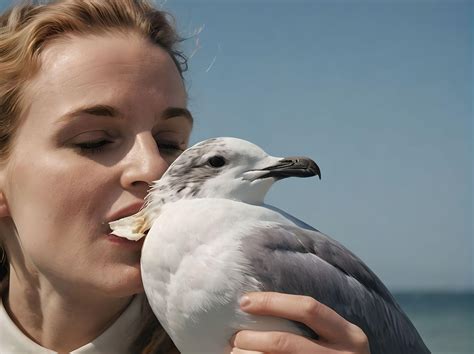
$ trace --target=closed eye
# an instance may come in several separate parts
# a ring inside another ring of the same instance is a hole
[[[89,154],[93,154],[101,152],[105,147],[107,145],[112,143],[112,141],[106,140],[98,140],[94,141],[90,141],[74,144],[80,149],[81,153]]]
[[[175,143],[170,143],[161,141],[157,143],[157,144],[160,155],[166,160],[169,165],[175,161],[183,152],[185,149],[180,146],[182,145]]]
[[[106,146],[113,143],[113,141],[103,139],[99,140],[96,140],[77,143],[74,145],[79,149],[81,153],[86,154],[95,154],[103,152]],[[161,154],[169,157],[173,160],[179,156],[185,149],[180,146],[179,144],[163,142],[156,143]]]
[[[181,153],[185,150],[178,145],[179,144],[167,143],[158,143],[157,145],[158,147],[160,152],[173,153]]]

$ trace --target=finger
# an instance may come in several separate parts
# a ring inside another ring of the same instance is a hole
[[[232,346],[241,350],[248,350],[273,354],[294,353],[302,354],[306,353],[317,354],[336,354],[338,352],[330,348],[304,337],[292,333],[284,332],[260,331],[242,330],[232,337],[231,342]]]
[[[244,300],[241,301],[241,308],[246,312],[259,315],[268,315],[285,318],[303,323],[316,332],[323,340],[334,343],[358,342],[362,340],[363,333],[360,328],[347,321],[333,310],[309,296],[292,295],[273,292],[253,292],[247,294],[249,301],[246,305]]]

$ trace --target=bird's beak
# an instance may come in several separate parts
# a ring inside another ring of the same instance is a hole
[[[144,208],[137,213],[133,215],[126,217],[120,219],[115,221],[110,222],[109,225],[112,230],[112,234],[117,236],[126,238],[130,240],[137,241],[144,237],[151,226],[150,220],[153,220],[149,215],[147,208]]]
[[[312,159],[305,157],[288,157],[278,160],[276,163],[258,170],[262,174],[255,179],[261,179],[265,178],[272,177],[278,180],[289,177],[307,177],[318,176],[321,180],[321,174],[320,169],[316,163]]]

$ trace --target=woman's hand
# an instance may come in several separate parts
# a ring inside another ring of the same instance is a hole
[[[320,338],[315,340],[287,332],[276,332],[243,330],[236,333],[231,340],[232,354],[256,353],[275,354],[320,354],[370,354],[369,345],[367,337],[361,329],[344,319],[333,310],[310,297],[293,295],[271,292],[255,292],[247,294],[248,302],[244,297],[241,301],[241,307],[243,311],[256,315],[266,315],[285,318],[303,323],[317,333]]]

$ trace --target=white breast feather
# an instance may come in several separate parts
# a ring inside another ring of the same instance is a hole
[[[168,204],[163,207],[149,232],[144,244],[142,256],[142,275],[146,293],[152,307],[159,320],[183,353],[191,353],[222,354],[222,348],[230,349],[226,343],[237,329],[255,327],[255,317],[247,315],[238,309],[238,300],[243,292],[262,290],[258,281],[248,272],[248,263],[241,251],[242,238],[251,231],[254,220],[289,222],[285,218],[270,210],[224,199],[192,199]],[[259,326],[299,332],[293,324],[287,321],[267,318],[259,321]],[[212,342],[203,343],[202,338],[213,338]],[[207,323],[205,328],[197,323]],[[217,311],[221,317],[216,316]]]

